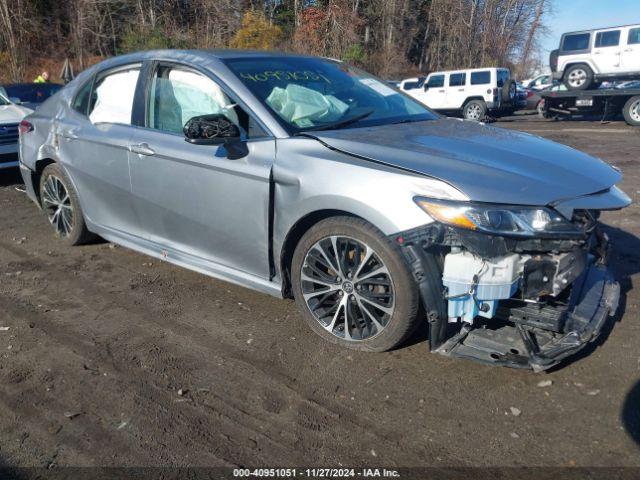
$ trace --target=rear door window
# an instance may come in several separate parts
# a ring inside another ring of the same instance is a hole
[[[94,123],[114,123],[127,125],[131,124],[131,120],[134,96],[140,71],[140,66],[128,69],[122,70],[103,76],[96,81],[94,86],[89,109],[89,119]]]
[[[630,29],[628,36],[628,43],[629,45],[634,44],[640,44],[640,28],[632,28],[634,29]]]
[[[478,72],[471,72],[470,77],[471,81],[471,85],[483,85],[491,83],[491,71],[480,71]]]
[[[444,82],[445,78],[444,75],[434,75],[429,78],[428,85],[429,88],[439,88],[444,86]]]
[[[449,77],[449,86],[464,86],[466,83],[466,73],[452,73]]]
[[[576,51],[589,50],[590,46],[591,33],[581,33],[579,34],[574,34],[566,35],[563,41],[561,50],[564,52],[571,52]]]
[[[620,30],[615,30],[611,31],[599,32],[596,34],[595,47],[597,48],[618,46],[620,41]]]

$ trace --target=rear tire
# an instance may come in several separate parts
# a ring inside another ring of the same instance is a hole
[[[584,64],[577,64],[571,66],[564,72],[563,81],[568,90],[575,91],[586,90],[592,87],[594,80],[594,73],[588,65]]]
[[[539,118],[547,119],[550,118],[550,114],[546,111],[545,106],[545,100],[541,99],[538,103],[536,107],[536,110]]]
[[[463,110],[463,117],[468,120],[481,121],[485,118],[487,111],[487,107],[485,102],[481,100],[471,100],[464,105]]]
[[[640,126],[640,96],[634,96],[629,99],[625,104],[622,110],[623,115],[625,120],[629,125],[636,126]]]
[[[77,194],[71,182],[60,165],[53,163],[44,168],[40,180],[40,200],[42,208],[45,213],[57,236],[69,245],[78,245],[86,243],[94,239],[95,235],[88,231]]]
[[[319,222],[306,232],[300,240],[294,252],[291,269],[292,287],[294,297],[304,319],[315,333],[330,342],[352,349],[379,352],[391,349],[402,343],[415,329],[419,322],[417,314],[419,305],[418,287],[398,246],[382,234],[379,230],[363,220],[351,217],[342,216],[329,218]]]

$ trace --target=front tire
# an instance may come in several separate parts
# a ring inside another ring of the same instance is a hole
[[[419,303],[418,288],[398,247],[377,229],[363,220],[351,217],[333,217],[317,223],[303,235],[294,252],[291,273],[294,297],[303,317],[314,332],[330,342],[353,349],[379,352],[391,349],[402,343],[415,329],[419,322],[417,315]]]
[[[75,189],[62,168],[58,164],[52,163],[43,170],[40,180],[40,199],[42,208],[45,213],[57,236],[69,245],[77,245],[89,242],[95,237],[86,227],[81,207]]]
[[[588,65],[582,64],[576,64],[568,68],[565,72],[563,78],[563,82],[568,90],[574,91],[587,90],[592,86],[594,79],[594,73]]]

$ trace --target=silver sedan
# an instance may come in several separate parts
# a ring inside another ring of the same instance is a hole
[[[309,327],[327,340],[351,348],[383,352],[399,345],[420,326],[428,327],[431,350],[495,364],[542,370],[559,362],[595,337],[617,306],[618,287],[605,266],[606,239],[597,222],[599,210],[624,208],[630,199],[614,185],[621,180],[621,173],[595,158],[536,137],[460,120],[443,118],[377,78],[335,60],[261,52],[216,51],[153,51],[112,58],[87,70],[20,124],[21,169],[30,198],[44,211],[57,236],[72,245],[88,242],[97,236],[193,270],[280,297],[294,297]]]

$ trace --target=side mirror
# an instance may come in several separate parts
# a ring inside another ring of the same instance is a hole
[[[429,89],[429,85],[426,83],[425,82],[423,89],[424,87],[424,91],[427,91]]]
[[[20,105],[22,102],[20,98],[16,97],[10,97],[9,99],[12,103]]]
[[[190,119],[184,126],[183,131],[186,141],[193,144],[202,145],[217,145],[240,141],[241,135],[239,128],[229,119],[225,115],[219,114],[211,114],[209,115],[196,116]]]

